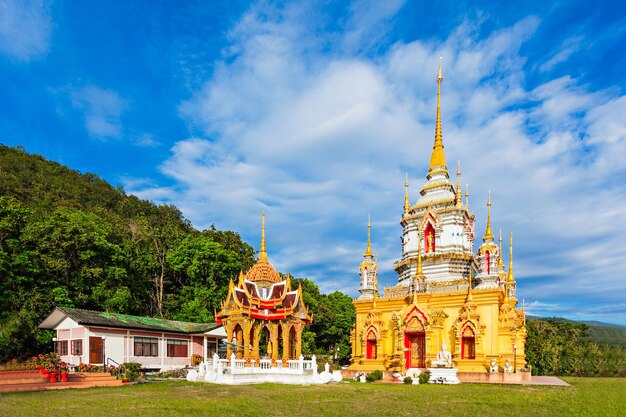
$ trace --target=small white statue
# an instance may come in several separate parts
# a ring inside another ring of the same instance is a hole
[[[503,367],[504,372],[507,373],[512,373],[513,371],[513,366],[511,365],[509,360],[507,359]]]
[[[491,373],[497,373],[499,370],[499,368],[497,364],[495,359],[492,359],[490,364],[489,371]]]
[[[447,351],[447,347],[445,343],[443,343],[442,346],[440,353],[439,351],[438,353],[435,361],[431,361],[433,366],[442,367],[451,367],[453,366],[452,357],[451,353]]]

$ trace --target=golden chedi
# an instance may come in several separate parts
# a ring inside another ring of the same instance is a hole
[[[502,367],[508,361],[518,370],[525,366],[524,350],[526,334],[523,309],[517,309],[516,284],[513,274],[511,234],[508,272],[504,266],[502,255],[502,237],[499,246],[494,240],[491,225],[491,196],[487,200],[488,213],[485,232],[477,252],[473,251],[475,217],[469,207],[467,190],[465,205],[462,198],[460,162],[458,167],[456,187],[450,180],[443,140],[441,118],[441,84],[443,79],[440,62],[437,78],[437,101],[435,138],[425,183],[415,204],[410,203],[408,178],[405,183],[404,211],[400,222],[402,229],[402,257],[394,266],[398,276],[397,285],[385,288],[379,295],[377,279],[377,265],[371,248],[369,220],[367,249],[360,267],[360,296],[353,301],[356,311],[356,323],[351,335],[352,343],[352,363],[349,369],[358,371],[385,370],[404,372],[411,368],[428,368],[445,343],[452,356],[453,364],[460,372],[487,372],[493,359]]]

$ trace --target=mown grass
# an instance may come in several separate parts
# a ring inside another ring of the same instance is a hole
[[[242,386],[225,386],[177,381],[157,382],[120,387],[24,393],[0,394],[0,416],[30,417],[51,416],[85,416],[89,417],[112,416],[227,416],[231,417],[240,416],[417,416],[552,416],[626,416],[626,379],[580,378],[564,378],[573,387],[517,386],[509,385],[463,384],[457,386],[351,383],[307,387],[266,384]]]

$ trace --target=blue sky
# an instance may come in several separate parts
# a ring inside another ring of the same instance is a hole
[[[93,172],[143,198],[176,204],[195,226],[236,230],[256,248],[259,240],[260,212],[266,210],[269,259],[280,271],[313,278],[325,292],[338,289],[356,296],[358,266],[365,248],[367,216],[371,212],[373,248],[378,256],[381,285],[393,285],[396,277],[391,265],[400,257],[400,225],[406,172],[410,178],[412,203],[424,182],[434,134],[436,71],[439,56],[443,56],[442,115],[446,154],[452,171],[460,159],[480,239],[484,228],[487,191],[491,189],[493,229],[514,232],[515,274],[529,313],[626,324],[626,143],[626,6],[617,1],[491,2],[353,1],[268,2],[222,1],[106,1],[56,2],[3,0],[0,9],[0,143],[19,146],[84,172]]]

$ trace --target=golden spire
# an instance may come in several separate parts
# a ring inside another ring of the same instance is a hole
[[[488,211],[487,216],[487,223],[485,235],[483,237],[483,241],[485,241],[489,239],[493,240],[494,237],[492,233],[491,226],[490,212],[491,208],[490,191],[488,193],[488,198],[487,207]]]
[[[440,56],[437,80],[437,100],[436,123],[435,140],[429,166],[429,173],[436,170],[443,170],[447,175],[447,167],[442,136],[441,113],[441,84],[443,80],[442,73],[442,59]]]
[[[512,231],[510,234],[510,241],[509,262],[509,267],[508,274],[506,280],[508,282],[512,282],[514,281],[513,268],[513,242]]]
[[[499,246],[499,256],[497,268],[499,271],[503,271],[504,269],[503,260],[502,262],[503,257],[502,248],[502,230],[500,227]]]
[[[368,235],[367,246],[366,250],[364,254],[364,257],[372,257],[374,256],[371,249],[371,225],[370,216],[368,213]]]
[[[407,215],[410,209],[409,194],[409,190],[408,173],[406,174],[405,183],[405,192],[404,209],[404,213]]]
[[[466,184],[466,190],[465,194],[466,200],[466,209],[470,210],[469,209],[469,186],[470,185]]]
[[[455,196],[456,203],[456,207],[458,208],[462,208],[463,206],[462,201],[461,180],[461,168],[460,159],[458,162],[457,177],[457,181],[456,198]]]
[[[265,214],[266,213],[262,212],[262,231],[261,244],[259,258],[259,262],[268,262],[266,249],[265,232]]]
[[[418,238],[418,263],[416,276],[420,277],[424,276],[422,268],[422,258],[421,243],[421,239]]]

